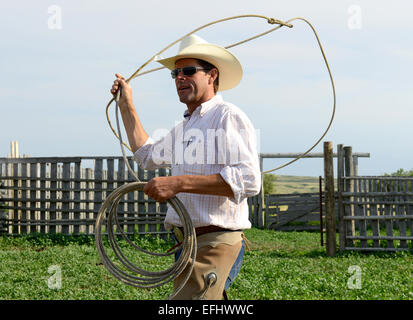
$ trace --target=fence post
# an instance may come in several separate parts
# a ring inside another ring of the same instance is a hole
[[[352,152],[352,147],[347,145],[344,149],[345,174],[346,177],[350,177],[354,176],[354,172]],[[351,220],[347,225],[346,230],[346,235],[351,236],[355,236],[355,221]],[[345,183],[345,192],[354,192],[354,180],[348,178]],[[347,215],[354,216],[354,204],[350,204],[348,206],[348,214]],[[353,240],[346,240],[346,246],[354,246]],[[354,202],[354,197],[349,197],[350,203]]]
[[[343,178],[344,174],[344,155],[343,144],[337,144],[337,178],[338,200],[338,206],[339,240],[339,251],[343,251],[345,247],[345,225],[343,217],[344,216],[343,199],[342,193],[344,189],[344,182]]]
[[[356,155],[352,155],[353,167],[353,174],[354,176],[358,176],[358,156]]]
[[[327,256],[331,257],[335,255],[337,246],[336,237],[336,216],[335,212],[334,189],[334,179],[333,156],[333,143],[330,141],[324,141],[324,186],[326,214],[326,242]]]
[[[333,143],[329,141],[324,142],[324,160],[325,190],[326,226],[326,244],[327,256],[334,256],[336,253],[336,238],[335,215],[334,183],[333,156]]]
[[[258,217],[257,221],[258,225],[258,228],[264,228],[265,224],[265,216],[266,208],[264,208],[265,203],[264,186],[264,174],[261,174],[261,187],[259,203]],[[262,173],[263,171],[263,157],[260,156],[260,169]]]

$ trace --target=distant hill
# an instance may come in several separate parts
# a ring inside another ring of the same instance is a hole
[[[300,176],[276,175],[277,178],[275,182],[275,192],[273,193],[281,194],[304,193],[312,193],[319,192],[319,177]]]

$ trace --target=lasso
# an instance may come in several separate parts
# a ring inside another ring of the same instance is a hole
[[[179,276],[188,265],[189,267],[184,279],[168,298],[173,299],[183,287],[191,274],[196,256],[197,248],[195,229],[188,213],[180,200],[176,196],[166,201],[172,206],[180,218],[183,226],[184,232],[182,244],[173,251],[164,254],[147,251],[130,241],[123,231],[117,219],[117,206],[126,193],[136,191],[142,191],[146,182],[141,182],[130,166],[125,153],[124,147],[131,149],[122,139],[119,121],[119,106],[120,88],[116,97],[111,99],[106,108],[107,121],[112,131],[119,140],[124,160],[137,182],[129,183],[122,186],[113,191],[107,198],[99,211],[95,226],[95,239],[98,252],[105,266],[113,276],[126,284],[141,288],[153,288],[163,285]],[[171,47],[185,38],[201,30],[213,25],[230,20],[245,18],[258,18],[265,19],[270,24],[276,24],[277,26],[267,31],[225,47],[227,49],[240,45],[268,34],[283,27],[293,28],[292,21],[301,20],[307,23],[313,31],[317,41],[330,77],[333,94],[333,110],[329,124],[322,135],[309,149],[292,160],[276,168],[261,172],[264,174],[278,170],[291,164],[312,151],[326,135],[332,124],[336,109],[336,98],[335,87],[331,71],[322,46],[316,31],[309,21],[300,17],[293,18],[284,22],[280,20],[260,15],[250,14],[234,16],[217,20],[199,27],[177,39],[155,54],[133,73],[125,82],[129,83],[134,78],[165,68],[160,67],[143,72],[140,72],[158,56]],[[162,271],[147,271],[136,266],[127,259],[116,241],[115,228],[126,241],[137,250],[154,256],[170,256],[182,247],[182,253],[175,263],[167,269]],[[113,251],[125,268],[137,275],[130,274],[120,268],[109,258],[102,241],[102,230],[105,220],[108,239]],[[116,105],[116,113],[117,133],[113,128],[109,116],[109,109],[114,100]]]

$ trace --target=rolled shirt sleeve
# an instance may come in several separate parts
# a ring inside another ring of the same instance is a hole
[[[230,185],[235,197],[231,199],[237,205],[246,198],[256,195],[260,192],[261,186],[261,174],[259,164],[259,159],[257,149],[257,141],[255,129],[249,119],[243,114],[239,112],[235,113],[230,110],[224,117],[222,124],[225,134],[225,151],[226,164],[220,172],[221,177]]]

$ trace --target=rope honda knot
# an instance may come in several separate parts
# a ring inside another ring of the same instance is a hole
[[[276,20],[273,18],[268,18],[268,23],[271,24],[276,24]]]
[[[268,18],[267,21],[270,24],[277,24],[291,28],[293,27],[293,25],[282,21],[281,20],[272,18]]]

